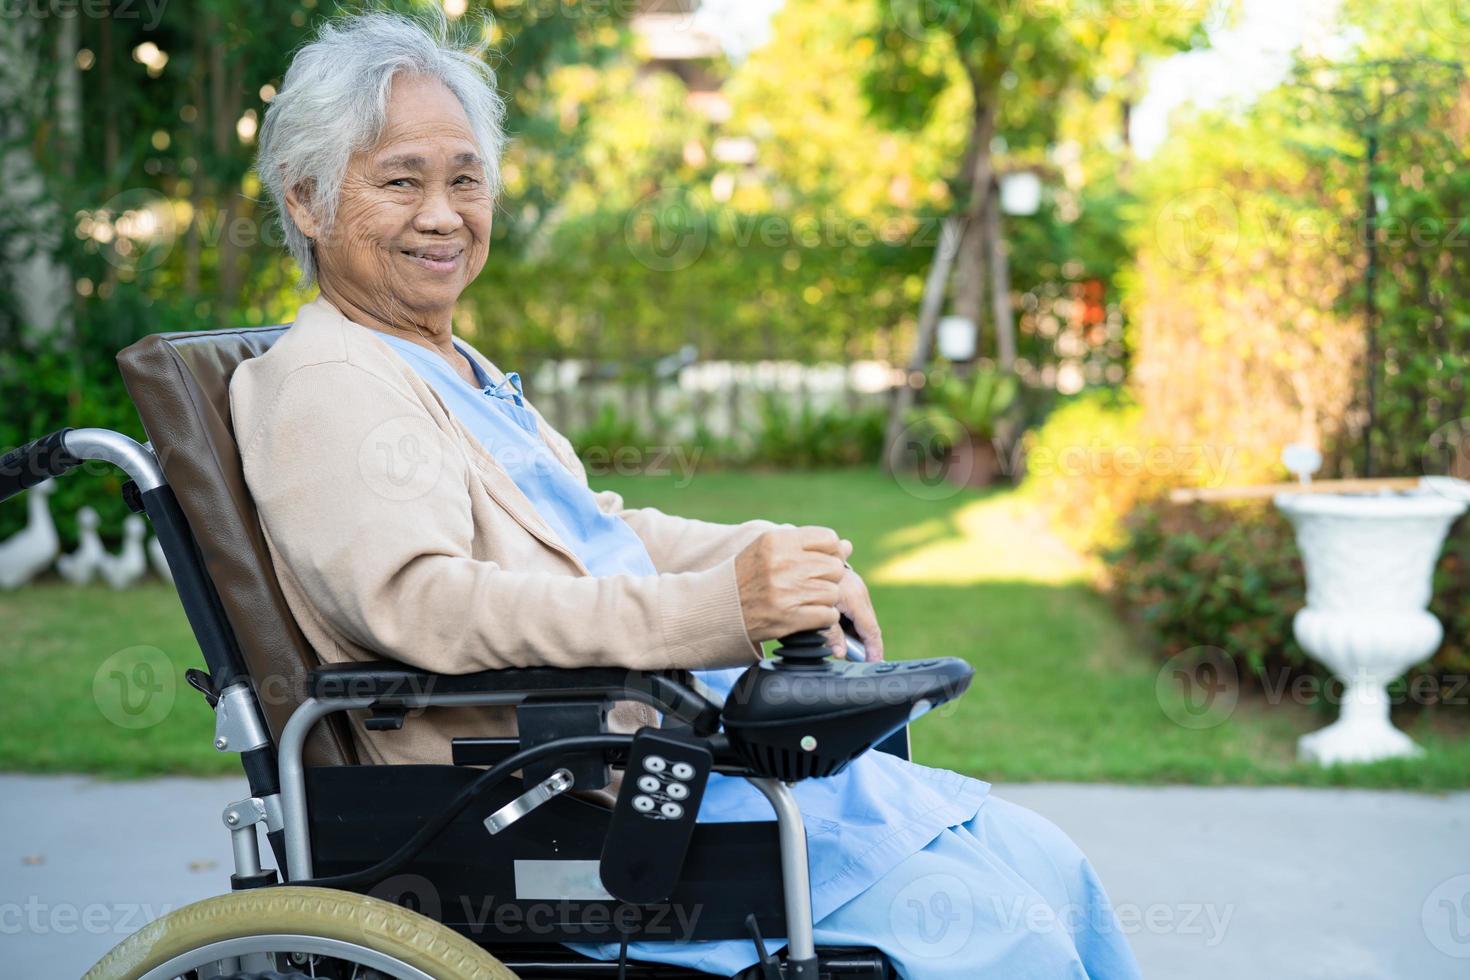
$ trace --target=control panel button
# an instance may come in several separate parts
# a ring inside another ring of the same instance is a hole
[[[655,801],[650,797],[646,795],[637,795],[633,801],[633,807],[638,811],[644,813],[650,813],[655,809],[656,805]]]
[[[695,771],[693,766],[685,762],[675,762],[670,770],[671,775],[676,779],[681,780],[687,780],[693,777]]]
[[[683,814],[683,808],[679,803],[667,802],[660,807],[660,813],[665,817],[671,819],[679,819]]]
[[[649,755],[644,759],[643,764],[645,770],[651,773],[658,774],[663,773],[666,769],[668,765],[667,761],[662,757],[657,755]]]
[[[682,783],[675,782],[669,784],[666,790],[667,794],[671,799],[678,800],[682,800],[687,798],[690,792],[688,786]]]
[[[660,789],[661,785],[657,777],[652,775],[642,775],[637,782],[638,787],[646,793],[652,793],[656,792]]]

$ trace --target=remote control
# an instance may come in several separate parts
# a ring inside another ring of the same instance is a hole
[[[614,807],[600,863],[602,885],[616,898],[634,904],[654,904],[668,899],[677,884],[696,823],[696,818],[714,758],[702,739],[645,726],[635,734],[621,787]]]

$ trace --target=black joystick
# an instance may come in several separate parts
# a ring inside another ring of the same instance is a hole
[[[817,630],[809,630],[793,633],[781,638],[780,645],[773,653],[779,659],[776,666],[781,667],[818,667],[827,659],[831,652],[823,633]]]

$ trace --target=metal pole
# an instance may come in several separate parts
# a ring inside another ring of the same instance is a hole
[[[1376,114],[1370,124],[1367,140],[1367,169],[1366,236],[1367,260],[1365,273],[1366,387],[1366,420],[1363,442],[1363,477],[1372,477],[1374,468],[1373,437],[1376,421],[1376,402],[1378,343],[1376,331],[1376,285],[1378,256],[1377,237],[1378,208],[1374,182],[1379,146]]]

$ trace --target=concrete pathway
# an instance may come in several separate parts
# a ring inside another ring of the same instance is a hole
[[[1149,788],[1041,784],[998,787],[997,793],[1049,816],[1086,849],[1107,885],[1147,977],[1168,980],[1431,980],[1470,977],[1470,793],[1439,796],[1349,791],[1225,788]],[[114,784],[80,777],[0,777],[0,975],[28,980],[73,980],[123,937],[163,911],[226,890],[229,871],[228,837],[218,817],[223,805],[246,794],[240,780],[160,780]]]

